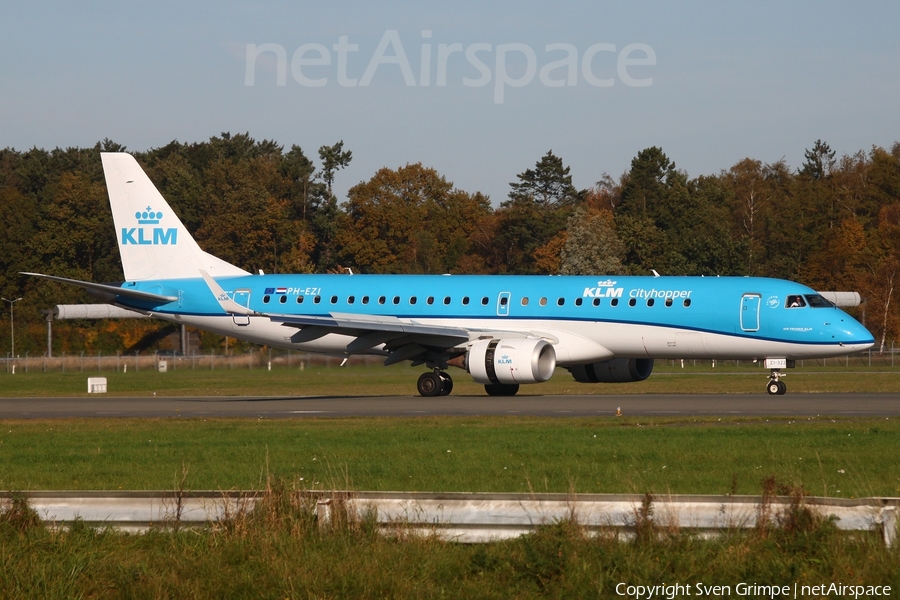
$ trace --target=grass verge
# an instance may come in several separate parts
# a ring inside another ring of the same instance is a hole
[[[276,482],[253,512],[209,528],[154,532],[137,536],[94,530],[76,523],[70,530],[48,530],[19,503],[0,513],[0,595],[6,598],[373,598],[578,598],[622,596],[629,586],[683,585],[681,595],[714,597],[710,586],[728,586],[728,596],[781,597],[748,592],[740,585],[840,585],[900,587],[900,549],[886,549],[876,534],[845,534],[798,503],[758,529],[731,531],[713,539],[701,539],[689,532],[660,528],[645,517],[632,540],[610,535],[588,537],[577,522],[563,521],[540,527],[535,533],[510,541],[476,545],[452,544],[427,536],[405,535],[400,527],[393,536],[380,535],[372,519],[346,519],[320,529],[306,500]]]
[[[900,420],[890,418],[804,419],[728,418],[555,418],[505,417],[318,418],[290,420],[205,419],[105,419],[5,420],[0,423],[0,488],[15,490],[52,489],[261,489],[269,476],[291,481],[304,488],[406,491],[750,494],[758,493],[761,478],[771,476],[819,495],[841,497],[900,496]]]
[[[124,396],[157,394],[167,396],[294,396],[415,395],[415,381],[424,369],[402,365],[386,366],[348,363],[346,367],[315,365],[299,368],[275,367],[270,371],[264,368],[192,368],[190,358],[184,358],[179,365],[171,359],[168,371],[163,373],[145,367],[138,371],[100,371],[88,368],[64,372],[18,371],[15,375],[0,372],[0,397],[86,396],[88,377],[100,376],[108,378],[109,393]],[[687,363],[684,368],[665,361],[658,361],[651,377],[641,382],[618,384],[582,384],[575,382],[565,370],[559,369],[550,382],[523,386],[519,395],[576,394],[734,393],[763,393],[768,376],[767,370],[747,362],[722,364],[713,368],[709,362]],[[809,366],[787,370],[786,382],[791,393],[862,392],[900,392],[900,366],[878,365],[871,367],[855,364],[845,367],[836,361],[825,366]],[[454,380],[454,395],[485,395],[483,386],[472,382],[469,375],[457,369],[450,369]]]

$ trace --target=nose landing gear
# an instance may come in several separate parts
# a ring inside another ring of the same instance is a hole
[[[769,395],[784,395],[786,392],[786,385],[778,378],[784,375],[776,369],[771,370],[770,380],[767,385],[767,391]]]
[[[792,359],[782,358],[767,358],[764,362],[764,367],[770,370],[770,379],[767,385],[766,390],[769,395],[784,395],[786,392],[786,385],[779,379],[785,375],[779,370],[786,368],[794,368],[796,362]]]

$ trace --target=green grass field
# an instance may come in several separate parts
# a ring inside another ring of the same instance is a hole
[[[20,369],[16,374],[0,373],[0,397],[71,396],[86,394],[86,379],[94,375],[108,378],[110,395],[131,395],[243,396],[392,395],[415,395],[415,381],[424,368],[399,365],[385,367],[375,364],[349,364],[345,367],[314,365],[302,369],[275,366],[271,371],[264,368],[230,367],[225,363],[214,369],[192,366],[191,359],[182,359],[178,364],[171,361],[168,372],[161,373],[145,366],[136,372],[132,366],[127,373],[113,370],[100,371],[87,359],[83,372],[79,367],[45,372],[33,367],[27,374]],[[521,386],[521,395],[572,394],[740,393],[763,393],[769,371],[750,363],[722,363],[713,369],[708,361],[694,365],[686,361],[685,368],[658,360],[651,377],[643,382],[619,384],[579,384],[563,368],[547,383]],[[857,392],[900,392],[900,366],[895,367],[882,363],[869,367],[858,360],[847,366],[836,360],[823,366],[809,366],[787,370],[785,379],[790,393]],[[483,386],[473,383],[467,373],[451,368],[455,395],[485,395]]]
[[[111,419],[7,420],[0,423],[0,488],[16,490],[43,489],[174,489],[183,484],[190,489],[260,489],[268,477],[277,477],[303,489],[344,489],[412,491],[759,494],[761,479],[771,476],[820,496],[900,496],[900,419],[808,419],[626,418],[430,417],[426,418],[368,418],[272,420],[224,419]]]

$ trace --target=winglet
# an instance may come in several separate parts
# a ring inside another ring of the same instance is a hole
[[[232,299],[228,295],[223,289],[206,271],[201,269],[199,272],[220,305],[225,312],[230,314],[251,315],[258,315],[261,314],[237,303]]]

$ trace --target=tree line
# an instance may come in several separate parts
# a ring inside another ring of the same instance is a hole
[[[893,290],[900,268],[900,143],[838,158],[825,141],[816,140],[799,168],[747,158],[721,173],[690,178],[658,147],[643,149],[632,160],[629,170],[617,178],[605,174],[589,189],[577,189],[562,158],[550,151],[514,178],[506,198],[495,207],[484,193],[460,190],[434,169],[418,163],[383,169],[351,188],[342,203],[333,195],[333,182],[353,158],[342,142],[320,148],[312,159],[296,144],[289,149],[272,141],[225,133],[201,143],[173,143],[134,155],[204,249],[251,272],[277,272],[438,273],[583,274],[748,275],[793,279],[818,289],[859,291],[866,301],[856,312],[881,344],[890,344],[900,330],[900,313]],[[45,348],[42,310],[57,304],[89,301],[79,290],[20,276],[20,271],[33,271],[105,283],[123,280],[99,153],[127,149],[107,139],[90,148],[0,150],[0,291],[4,298],[24,298],[16,306],[17,354],[40,354]],[[131,351],[160,324],[109,323],[58,326],[63,350],[93,352]],[[204,335],[203,345],[212,348],[223,343],[221,337]],[[0,334],[0,353],[9,352],[10,340]],[[9,324],[9,305],[4,303],[3,323]]]

